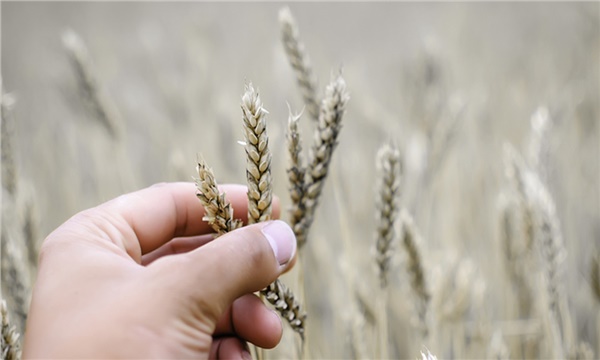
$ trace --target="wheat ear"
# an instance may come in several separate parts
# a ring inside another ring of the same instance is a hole
[[[429,331],[427,316],[430,304],[430,294],[426,280],[424,266],[420,249],[419,248],[421,242],[419,233],[412,217],[406,209],[402,209],[400,213],[401,234],[400,239],[407,256],[407,271],[411,281],[411,287],[415,297],[415,306],[421,334],[425,339],[428,335]]]
[[[298,27],[289,7],[285,7],[280,10],[279,15],[279,21],[281,26],[282,40],[289,62],[296,74],[298,84],[304,100],[306,108],[309,114],[313,120],[318,121],[319,117],[319,104],[317,92],[317,81],[313,74],[312,67],[304,46],[300,40]]]
[[[13,96],[5,92],[2,87],[1,92],[0,106],[1,108],[1,138],[0,142],[1,146],[1,150],[2,170],[1,175],[2,187],[10,194],[14,194],[16,190],[16,169],[14,157],[13,141],[14,135],[14,120],[12,116],[12,111],[15,101]]]
[[[318,124],[309,156],[308,166],[305,176],[303,196],[298,207],[292,209],[292,213],[299,209],[305,213],[299,220],[292,219],[292,227],[297,236],[298,248],[303,247],[307,240],[308,232],[313,221],[314,215],[325,179],[327,175],[333,152],[337,144],[337,138],[341,129],[341,124],[348,98],[344,79],[339,75],[326,87],[326,93],[321,106]]]
[[[294,331],[299,334],[302,340],[304,340],[306,314],[302,309],[299,303],[295,299],[293,292],[288,288],[278,279],[260,292],[266,299],[279,313],[289,324]]]
[[[289,186],[289,191],[292,204],[290,210],[290,222],[294,228],[294,232],[297,234],[302,232],[301,225],[301,219],[306,215],[306,210],[302,202],[304,196],[305,176],[306,170],[303,165],[304,161],[302,155],[302,145],[301,136],[298,127],[298,122],[300,114],[294,116],[289,108],[288,124],[287,139],[289,159],[290,164],[287,171]]]
[[[15,326],[11,324],[8,313],[6,303],[3,299],[0,303],[0,312],[2,327],[2,331],[0,349],[0,358],[8,360],[17,360],[21,359],[21,352],[19,340],[19,335],[15,328]]]
[[[204,207],[205,213],[203,220],[208,222],[219,236],[236,229],[242,226],[242,221],[233,218],[233,208],[230,203],[226,200],[225,193],[220,193],[212,169],[208,167],[203,159],[199,159],[197,163],[197,170],[198,176],[196,183],[197,190],[196,195]]]
[[[385,288],[388,283],[388,277],[392,247],[392,243],[396,237],[394,226],[398,214],[399,204],[399,191],[401,171],[400,153],[398,149],[389,144],[384,144],[377,153],[378,181],[376,199],[376,210],[375,255],[379,273],[380,284],[381,288]]]
[[[268,138],[266,128],[266,117],[267,111],[262,105],[259,94],[250,83],[246,87],[241,106],[245,139],[245,147],[247,162],[246,172],[248,188],[248,224],[271,220],[272,199],[271,154],[268,145]]]
[[[248,189],[248,215],[249,223],[256,223],[270,220],[272,209],[272,196],[271,155],[268,144],[266,117],[267,112],[262,105],[259,94],[250,83],[246,86],[241,105],[245,140],[245,147],[247,158],[247,166],[246,170]],[[278,279],[260,292],[270,302],[280,314],[300,336],[304,341],[304,324],[306,316],[302,310],[293,293]]]
[[[92,64],[91,58],[85,43],[75,31],[69,29],[62,34],[62,42],[68,54],[77,76],[80,89],[86,101],[93,110],[96,118],[106,129],[111,136],[116,139],[121,137],[121,130],[119,127],[119,116],[115,107],[107,96],[101,91],[101,87]]]

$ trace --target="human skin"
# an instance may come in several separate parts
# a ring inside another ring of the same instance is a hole
[[[204,209],[194,195],[195,189],[193,183],[165,183],[121,196],[97,207],[78,213],[59,227],[46,238],[41,247],[37,280],[34,288],[24,341],[24,358],[250,358],[247,342],[266,348],[273,348],[281,339],[282,325],[279,316],[263,304],[253,293],[265,287],[294,264],[296,245],[292,230],[283,221],[272,221],[243,227],[213,240],[209,225],[203,221]],[[238,185],[226,185],[221,187],[234,208],[235,216],[245,221],[247,216],[246,188]],[[279,215],[279,203],[275,198],[273,210],[275,216]]]

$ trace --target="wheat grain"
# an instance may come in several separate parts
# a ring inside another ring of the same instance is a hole
[[[281,26],[282,40],[289,62],[296,74],[298,84],[304,100],[306,109],[313,120],[318,122],[319,116],[319,102],[317,92],[317,82],[313,72],[311,64],[303,43],[300,40],[298,27],[289,8],[285,7],[280,10],[279,15],[279,21]]]
[[[21,352],[19,340],[19,334],[16,330],[14,325],[11,324],[6,303],[3,298],[0,303],[0,312],[2,328],[2,332],[0,340],[1,341],[0,348],[0,359],[5,360],[17,360],[21,359]]]
[[[406,209],[402,209],[399,217],[401,226],[400,239],[407,256],[407,270],[411,283],[411,287],[415,297],[415,306],[417,314],[418,326],[420,333],[424,338],[428,336],[429,330],[427,315],[430,304],[430,295],[425,275],[424,263],[422,259],[421,250],[419,249],[420,237],[419,233],[412,217]]]
[[[319,118],[318,126],[315,132],[313,143],[309,155],[308,167],[306,172],[303,196],[299,207],[304,209],[304,216],[297,222],[292,222],[292,227],[295,231],[299,248],[303,247],[306,242],[309,230],[312,224],[315,212],[325,179],[327,175],[333,152],[337,144],[337,140],[341,127],[341,123],[348,98],[345,82],[340,73],[327,87],[325,97],[322,102]]]
[[[67,51],[78,80],[79,88],[84,97],[84,99],[93,111],[96,119],[100,122],[114,139],[118,139],[122,136],[119,117],[116,108],[107,96],[101,91],[101,86],[91,60],[89,52],[82,38],[74,31],[70,29],[63,33],[62,38],[63,45]]]
[[[271,163],[271,153],[269,149],[267,132],[266,119],[265,117],[267,113],[262,104],[258,91],[255,91],[251,83],[246,86],[241,105],[243,116],[243,125],[245,137],[245,145],[247,164],[246,173],[248,188],[248,224],[271,220],[272,196]]]
[[[393,242],[396,236],[394,229],[394,225],[398,214],[399,202],[399,191],[401,171],[400,153],[394,145],[389,144],[385,144],[378,150],[376,162],[378,169],[378,179],[376,199],[376,210],[375,255],[379,273],[380,284],[381,288],[385,288],[388,283],[388,275],[392,250]]]
[[[233,218],[233,208],[229,202],[225,199],[225,193],[220,193],[212,169],[208,167],[203,159],[199,159],[197,163],[197,170],[198,176],[196,183],[197,190],[196,195],[204,207],[205,213],[203,220],[208,222],[219,236],[236,229],[242,226],[242,221]]]

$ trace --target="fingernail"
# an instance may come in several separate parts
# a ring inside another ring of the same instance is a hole
[[[269,242],[275,255],[280,265],[285,265],[292,259],[296,250],[296,238],[291,228],[284,222],[280,220],[276,220],[269,223],[262,228],[262,232]]]

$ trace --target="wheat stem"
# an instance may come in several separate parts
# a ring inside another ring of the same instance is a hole
[[[1,93],[0,105],[1,109],[1,137],[0,141],[1,147],[1,152],[2,168],[1,175],[2,187],[10,194],[15,194],[17,177],[15,164],[13,143],[14,135],[14,119],[12,116],[12,109],[14,105],[14,98],[9,94],[5,93],[3,88],[0,89]]]

